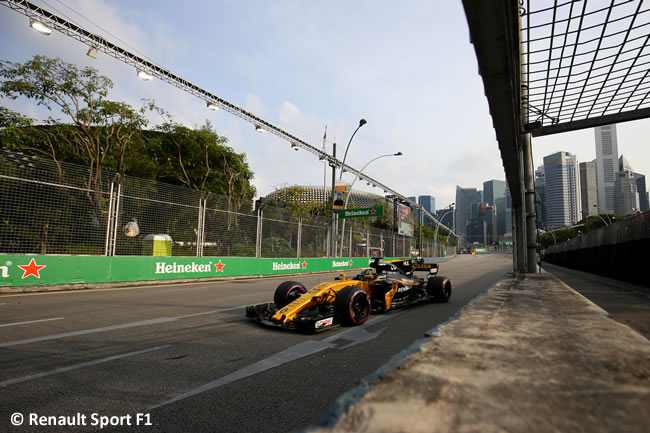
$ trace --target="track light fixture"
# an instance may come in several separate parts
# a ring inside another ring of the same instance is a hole
[[[53,31],[50,27],[39,21],[33,19],[31,20],[30,21],[30,26],[40,33],[44,35],[50,35]]]
[[[147,72],[143,70],[137,70],[137,76],[141,79],[145,81],[148,81],[153,79],[153,76]]]

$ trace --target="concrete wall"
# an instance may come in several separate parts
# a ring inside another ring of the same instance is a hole
[[[587,233],[570,241],[547,248],[542,252],[544,261],[566,267],[622,280],[650,287],[650,212],[646,212],[592,232]]]

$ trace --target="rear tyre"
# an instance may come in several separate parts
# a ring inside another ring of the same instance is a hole
[[[279,310],[296,299],[303,294],[307,292],[306,288],[302,284],[298,282],[292,281],[285,281],[280,284],[277,288],[274,295],[274,302]]]
[[[448,278],[435,276],[428,279],[426,287],[426,291],[429,298],[432,302],[443,303],[448,302],[451,296],[452,290],[452,286],[450,281]]]
[[[347,286],[338,292],[334,301],[334,311],[339,317],[343,325],[352,326],[360,325],[368,319],[370,312],[370,299],[365,290],[357,286]]]

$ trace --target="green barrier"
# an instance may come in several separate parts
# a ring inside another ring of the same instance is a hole
[[[15,287],[40,285],[85,284],[206,278],[290,274],[310,272],[341,271],[366,267],[372,259],[366,257],[344,258],[318,258],[282,259],[223,257],[164,257],[120,256],[116,257],[94,256],[24,255],[0,255],[0,287]]]

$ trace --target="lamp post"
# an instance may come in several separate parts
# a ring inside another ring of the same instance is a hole
[[[602,216],[598,213],[597,215],[605,225],[606,226],[610,225],[604,220]],[[597,205],[594,205],[594,207],[597,207]],[[609,217],[607,214],[608,218],[609,220]],[[610,222],[611,224],[611,219]]]
[[[342,179],[343,171],[344,171],[344,167],[347,155],[351,142],[356,133],[361,127],[367,123],[368,122],[364,119],[360,119],[359,124],[360,125],[356,128],[349,141],[345,151],[343,160],[342,162],[340,175],[339,179]]]
[[[434,252],[436,251],[437,247],[438,234],[440,225],[442,220],[446,217],[445,216],[452,212],[453,212],[453,208],[451,207],[455,205],[455,201],[454,203],[452,203],[448,206],[449,210],[442,215],[442,217],[438,220],[438,224],[436,225],[436,229],[434,237]]]
[[[402,152],[398,152],[393,154],[386,154],[378,156],[372,159],[363,166],[351,184],[350,189],[346,197],[344,204],[343,209],[346,209],[351,195],[352,188],[354,184],[358,179],[366,167],[373,162],[381,158],[393,156],[403,156]],[[340,257],[343,253],[343,246],[344,244],[343,237],[345,233],[345,225],[346,221],[344,218],[343,221],[341,234],[341,238]]]

